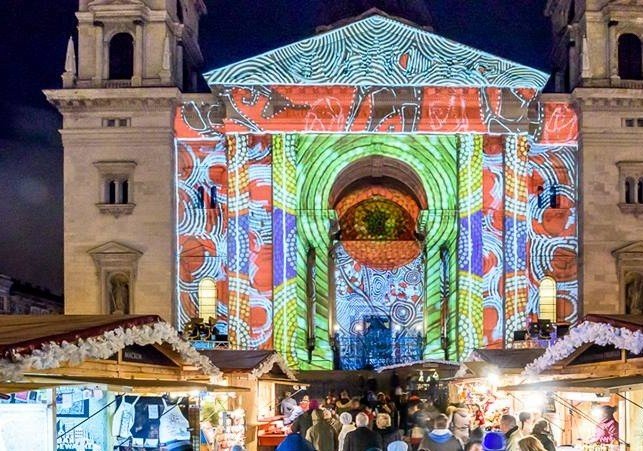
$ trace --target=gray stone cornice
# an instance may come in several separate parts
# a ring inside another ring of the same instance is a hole
[[[47,90],[43,91],[48,101],[62,113],[71,112],[80,112],[114,110],[136,111],[163,110],[174,107],[181,102],[181,93],[176,87],[165,88],[161,87],[144,88],[110,89],[67,89]]]
[[[641,89],[615,88],[576,88],[571,96],[579,103],[581,110],[598,111],[631,110],[643,109],[643,85]]]
[[[643,140],[643,130],[638,131],[630,128],[626,129],[604,128],[593,128],[583,127],[581,134],[581,147],[591,144],[629,145],[638,147]]]
[[[166,146],[173,145],[174,137],[173,128],[169,127],[155,128],[149,127],[116,129],[114,128],[94,128],[72,129],[64,129],[60,130],[65,148],[70,148],[78,146],[123,145],[130,147],[139,147],[148,148],[154,146]]]

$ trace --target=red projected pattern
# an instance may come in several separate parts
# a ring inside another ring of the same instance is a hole
[[[237,139],[230,136],[229,144],[220,138],[223,133],[310,132],[374,132],[483,133],[483,208],[482,237],[484,273],[483,282],[483,333],[487,345],[501,345],[509,319],[509,329],[521,328],[523,320],[538,308],[538,285],[545,275],[557,280],[559,319],[577,320],[576,149],[578,133],[577,117],[571,105],[562,102],[544,103],[531,90],[487,88],[451,88],[443,87],[405,88],[329,86],[285,87],[226,87],[221,94],[226,104],[226,117],[216,121],[218,105],[187,103],[178,109],[175,124],[178,167],[178,222],[180,321],[184,321],[198,312],[197,284],[204,277],[212,277],[217,281],[219,321],[229,322],[239,347],[269,347],[271,340],[271,280],[263,276],[271,273],[270,213],[272,209],[270,135],[257,136],[245,135],[248,141],[239,154]],[[196,188],[202,184],[215,185],[219,196],[216,208],[196,209]],[[528,143],[515,137],[527,123],[539,130]],[[382,252],[370,246],[359,259],[371,264]],[[557,191],[556,207],[539,193],[555,186]],[[411,257],[393,254],[390,260],[392,266]],[[523,108],[502,108],[506,103],[517,101]],[[249,214],[253,207],[259,219],[251,224]],[[362,251],[350,249],[353,242],[346,244],[346,251],[354,255]],[[229,299],[234,299],[232,319],[228,310]],[[228,195],[235,197],[234,205],[228,206]],[[514,117],[502,116],[508,110],[516,112]],[[507,145],[512,136],[516,143]],[[526,159],[527,144],[531,151]]]

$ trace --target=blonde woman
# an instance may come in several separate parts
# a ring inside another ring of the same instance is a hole
[[[533,436],[529,435],[522,438],[518,441],[518,444],[520,451],[546,451],[546,450],[538,439]]]

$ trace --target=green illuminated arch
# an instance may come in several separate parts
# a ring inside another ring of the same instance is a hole
[[[297,216],[298,255],[297,272],[298,325],[296,341],[297,357],[301,369],[329,369],[333,362],[329,338],[329,320],[331,316],[329,250],[332,243],[329,232],[336,217],[334,210],[328,210],[329,199],[335,182],[340,173],[351,164],[364,158],[378,156],[397,159],[413,169],[420,180],[426,194],[428,208],[421,215],[420,230],[426,237],[424,249],[426,285],[425,299],[426,305],[425,329],[427,334],[426,357],[444,357],[440,342],[440,302],[442,298],[440,279],[440,248],[446,246],[451,256],[448,263],[449,283],[448,297],[450,316],[450,356],[455,357],[455,310],[457,214],[457,136],[433,135],[299,135],[296,143],[298,211]],[[315,266],[316,310],[314,314],[314,332],[308,329],[309,312],[306,305],[307,282],[306,260],[312,248],[316,253]],[[312,343],[314,347],[310,356],[306,349]]]

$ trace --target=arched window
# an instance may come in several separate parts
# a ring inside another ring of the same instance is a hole
[[[197,208],[203,209],[204,207],[204,200],[205,192],[204,187],[201,186],[197,188]]]
[[[632,80],[641,80],[643,75],[642,72],[642,56],[641,41],[636,35],[628,33],[629,34],[622,34],[618,40],[618,74],[621,79]]]
[[[109,79],[116,80],[122,80],[131,79],[133,75],[133,37],[128,33],[118,33],[111,38],[109,45]]]
[[[557,311],[556,281],[551,277],[546,276],[542,280],[539,289],[539,319],[544,320],[549,320],[553,323],[555,323],[557,319]]]
[[[116,181],[111,179],[108,183],[108,203],[111,204],[116,204]]]
[[[129,191],[129,185],[127,180],[122,181],[121,190],[121,203],[126,205],[129,201],[129,194],[128,189]]]
[[[626,204],[630,204],[635,203],[634,200],[634,183],[633,179],[629,178],[628,177],[625,181],[624,192],[625,190],[625,202]]]
[[[199,317],[204,319],[207,323],[208,318],[212,317],[216,319],[217,315],[216,308],[217,310],[217,291],[215,279],[209,277],[205,277],[199,282],[198,289]]]
[[[642,204],[643,204],[643,179],[639,179],[637,183],[637,203]]]

